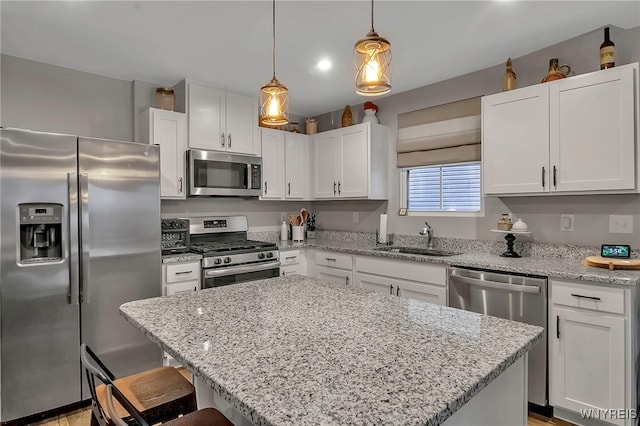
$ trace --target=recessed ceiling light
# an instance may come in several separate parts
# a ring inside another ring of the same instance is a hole
[[[320,60],[317,64],[317,68],[323,71],[329,70],[330,69],[332,65],[330,61],[326,59],[322,59],[324,60]]]

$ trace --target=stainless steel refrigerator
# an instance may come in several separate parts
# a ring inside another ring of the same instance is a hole
[[[161,295],[159,152],[158,146],[9,129],[1,132],[0,164],[0,421],[6,422],[90,398],[81,373],[79,345],[85,341],[118,376],[161,366],[161,351],[119,315],[119,306],[124,302]]]

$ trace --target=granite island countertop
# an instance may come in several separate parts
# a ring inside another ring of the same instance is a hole
[[[385,424],[390,425],[418,424],[431,426],[441,424],[542,339],[542,328],[419,301],[395,297],[301,276],[287,276],[200,291],[125,303],[120,309],[125,318],[220,394],[236,409],[257,425]]]
[[[553,258],[533,257],[507,258],[484,252],[477,252],[471,251],[452,256],[434,256],[416,255],[378,250],[374,242],[331,239],[309,239],[304,242],[278,241],[278,247],[283,251],[301,248],[321,249],[354,254],[385,257],[394,259],[443,264],[447,265],[477,268],[500,271],[542,276],[552,278],[582,280],[605,285],[613,285],[634,286],[640,283],[640,271],[624,270],[610,271],[604,268],[581,265],[580,260],[559,257]]]

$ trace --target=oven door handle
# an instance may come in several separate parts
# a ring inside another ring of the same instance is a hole
[[[457,276],[451,276],[450,278],[455,281],[458,281],[465,284],[476,285],[502,290],[526,293],[540,293],[540,287],[536,286],[520,285],[505,283],[490,281],[479,279]]]
[[[204,271],[205,278],[217,277],[245,273],[261,271],[277,268],[279,268],[281,264],[278,260],[273,262],[253,264],[223,268],[218,268],[208,269]]]

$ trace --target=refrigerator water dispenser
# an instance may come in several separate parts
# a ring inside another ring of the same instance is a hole
[[[18,205],[20,234],[18,264],[38,264],[59,262],[63,260],[62,239],[62,205],[51,203],[27,203]]]

